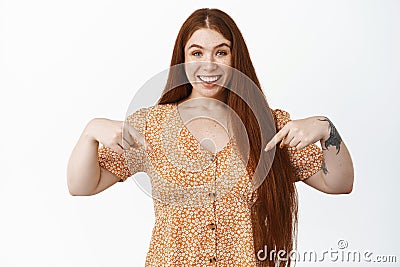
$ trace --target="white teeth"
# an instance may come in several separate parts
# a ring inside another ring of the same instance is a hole
[[[216,81],[221,77],[219,76],[198,76],[201,80],[207,82],[211,83]]]

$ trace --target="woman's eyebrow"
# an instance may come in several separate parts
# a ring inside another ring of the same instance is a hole
[[[213,48],[219,48],[223,46],[227,46],[228,48],[232,48],[226,43],[222,43],[218,45]],[[202,49],[203,49],[205,48],[197,44],[193,44],[189,46],[188,49],[193,48],[191,47],[196,47]]]

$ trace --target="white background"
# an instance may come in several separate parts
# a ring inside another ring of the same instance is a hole
[[[338,249],[337,243],[341,238],[349,242],[348,250],[370,251],[377,255],[395,255],[400,262],[399,231],[399,199],[398,150],[399,111],[398,96],[400,77],[400,1],[358,1],[354,0],[324,1],[112,1],[68,1],[0,1],[0,60],[1,116],[0,267],[51,266],[97,267],[104,266],[143,266],[154,221],[152,200],[137,187],[133,179],[120,183],[95,196],[79,197],[69,195],[66,180],[66,167],[71,151],[88,121],[95,117],[123,120],[130,101],[145,81],[169,66],[176,35],[185,19],[198,7],[217,7],[231,15],[238,25],[246,41],[259,78],[271,107],[288,110],[293,120],[315,115],[325,115],[335,124],[352,155],[355,171],[354,191],[347,195],[330,195],[322,193],[302,183],[297,183],[300,201],[298,250],[315,250],[320,256],[324,250]],[[361,266],[366,263],[348,264],[340,262],[332,265]],[[395,264],[370,264],[367,266],[395,266]],[[331,262],[327,259],[322,263],[312,265],[325,266]],[[312,266],[301,262],[297,266]]]

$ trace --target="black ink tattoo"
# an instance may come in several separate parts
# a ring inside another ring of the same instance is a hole
[[[323,158],[322,167],[321,165],[324,174],[327,174],[328,172],[328,170],[326,166],[325,160]]]
[[[325,146],[328,150],[328,146],[335,146],[337,150],[337,153],[335,154],[338,154],[340,150],[340,145],[342,141],[342,140],[338,132],[333,124],[329,119],[325,117],[325,119],[318,119],[321,121],[327,121],[329,122],[330,134],[329,138],[325,141]]]

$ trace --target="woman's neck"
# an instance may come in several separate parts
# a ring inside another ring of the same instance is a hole
[[[186,98],[180,101],[179,104],[184,103],[185,103],[185,106],[192,107],[202,107],[209,110],[214,110],[217,108],[222,108],[226,106],[227,98],[227,93],[225,92],[218,96],[214,97],[206,97],[199,95],[195,94],[192,90],[192,93]]]

